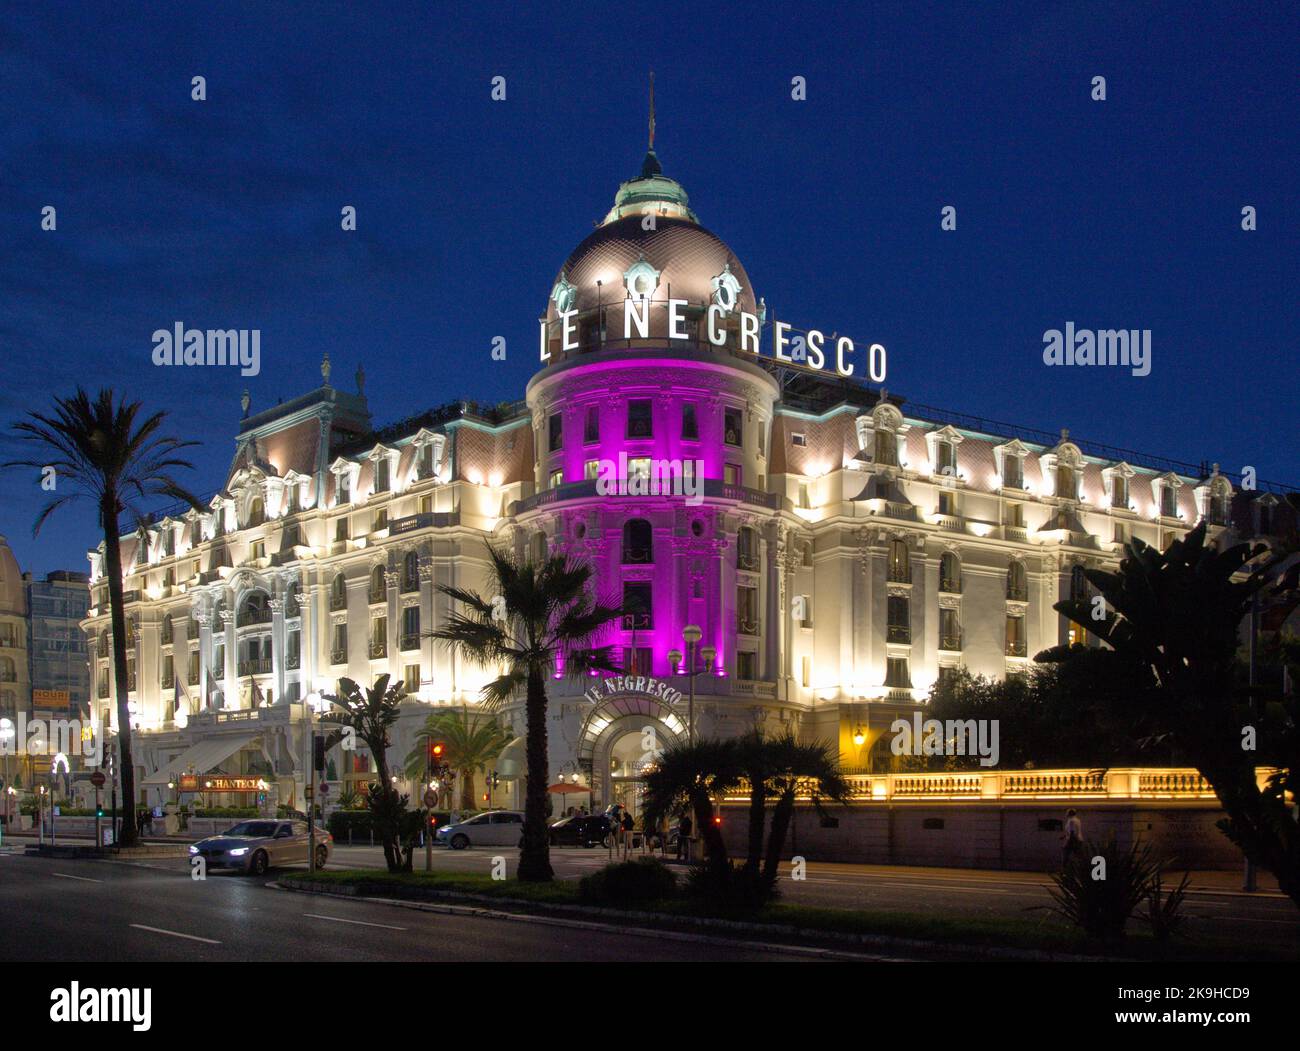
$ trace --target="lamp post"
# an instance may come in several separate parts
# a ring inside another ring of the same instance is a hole
[[[683,638],[687,646],[687,661],[685,674],[688,678],[688,743],[693,745],[695,737],[694,706],[695,686],[695,677],[710,670],[716,655],[716,649],[711,646],[705,646],[700,649],[703,667],[697,667],[696,654],[696,647],[702,636],[702,630],[696,625],[687,625],[683,631]],[[668,653],[668,659],[674,673],[678,675],[677,668],[682,661],[682,652],[675,649]]]

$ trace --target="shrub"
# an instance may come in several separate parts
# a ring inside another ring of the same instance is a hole
[[[1147,913],[1145,918],[1150,925],[1155,938],[1160,941],[1167,941],[1181,929],[1186,919],[1181,910],[1186,896],[1186,892],[1190,879],[1190,874],[1186,872],[1178,885],[1162,896],[1162,879],[1158,870],[1154,875],[1147,889]]]
[[[774,880],[766,877],[760,871],[729,863],[725,866],[705,865],[694,866],[688,876],[686,885],[687,895],[703,906],[708,912],[720,915],[741,915],[755,912],[779,896]]]
[[[1053,875],[1054,887],[1049,891],[1054,902],[1053,910],[1094,938],[1116,939],[1123,937],[1127,921],[1147,896],[1153,881],[1158,880],[1160,865],[1152,860],[1150,847],[1136,843],[1128,851],[1120,851],[1112,834],[1102,845],[1090,841],[1072,855],[1060,874]]]
[[[646,903],[675,897],[678,889],[675,875],[663,862],[655,858],[641,858],[609,865],[581,879],[579,886],[579,898],[583,903],[618,907]]]

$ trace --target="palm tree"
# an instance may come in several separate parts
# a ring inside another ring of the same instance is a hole
[[[445,746],[444,761],[461,776],[461,807],[466,810],[475,809],[474,774],[484,772],[488,764],[497,758],[510,739],[510,734],[493,718],[485,718],[455,709],[428,715],[423,727],[415,736],[416,743],[406,757],[405,774],[413,780],[423,780],[428,767],[428,749],[433,742],[442,742]]]
[[[1149,667],[1157,683],[1142,718],[1155,731],[1148,740],[1172,744],[1187,755],[1215,792],[1228,817],[1219,826],[1252,861],[1273,871],[1283,891],[1300,906],[1300,824],[1286,797],[1298,787],[1293,779],[1300,746],[1295,697],[1264,704],[1254,695],[1241,696],[1235,687],[1238,633],[1255,597],[1285,572],[1286,552],[1265,557],[1266,547],[1238,544],[1221,551],[1206,543],[1206,522],[1161,552],[1137,540],[1131,541],[1117,572],[1086,570],[1086,577],[1105,600],[1105,620],[1093,620],[1094,603],[1088,598],[1058,602],[1054,608],[1084,628],[1093,631],[1121,654]],[[1255,764],[1271,760],[1281,769],[1261,789],[1256,781]],[[1259,727],[1259,751],[1244,749],[1242,727]]]
[[[794,810],[797,791],[802,787],[810,792],[813,805],[819,814],[823,813],[822,800],[826,798],[846,804],[850,795],[849,783],[843,774],[838,751],[826,742],[800,743],[789,730],[783,735],[767,741],[770,790],[776,797],[763,871],[763,878],[770,883],[775,880]]]
[[[576,678],[594,671],[621,671],[610,656],[610,646],[594,646],[596,638],[623,612],[619,606],[598,601],[591,592],[591,567],[559,553],[538,562],[520,562],[489,544],[493,593],[501,599],[503,614],[494,616],[497,606],[492,599],[463,588],[440,585],[439,590],[458,602],[466,612],[453,613],[445,628],[429,634],[460,655],[486,668],[505,668],[501,674],[481,690],[486,710],[495,711],[521,689],[526,689],[526,760],[527,770],[524,831],[518,873],[520,881],[543,882],[552,880],[546,814],[548,781],[547,744],[547,677],[559,673]]]
[[[384,673],[375,681],[374,686],[363,690],[353,679],[340,679],[341,694],[322,694],[322,698],[340,710],[323,714],[322,722],[350,728],[365,743],[375,760],[378,780],[370,786],[367,802],[380,827],[386,862],[391,873],[410,869],[411,849],[403,850],[402,839],[406,797],[400,797],[390,774],[387,751],[391,743],[390,730],[399,718],[401,705],[407,694],[401,682],[389,684],[390,676]]]
[[[646,773],[644,782],[643,815],[645,827],[652,828],[684,806],[690,807],[695,827],[703,837],[709,866],[718,871],[729,869],[729,862],[721,833],[714,821],[714,799],[735,788],[744,776],[737,742],[699,738],[693,743],[671,745],[666,749],[654,767]]]
[[[119,769],[125,805],[118,842],[125,847],[138,844],[129,703],[126,621],[119,533],[121,517],[130,511],[140,525],[145,524],[133,501],[160,495],[198,507],[198,499],[171,477],[170,470],[194,466],[174,454],[197,443],[160,434],[166,413],[161,411],[140,420],[142,402],[119,399],[111,389],[102,389],[94,399],[80,387],[70,398],[55,398],[53,413],[29,412],[26,419],[13,425],[16,437],[32,444],[38,449],[32,459],[8,461],[4,466],[53,472],[54,492],[63,492],[46,503],[32,527],[35,536],[54,511],[85,496],[94,499],[98,524],[103,534],[111,620],[117,711]]]

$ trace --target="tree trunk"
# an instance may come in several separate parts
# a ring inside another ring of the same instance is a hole
[[[404,860],[400,842],[400,831],[398,821],[397,792],[392,783],[383,741],[366,740],[375,758],[377,771],[379,778],[379,789],[386,803],[381,810],[382,817],[381,832],[386,863],[389,873],[396,873],[404,870]]]
[[[715,869],[725,869],[729,864],[726,849],[720,830],[713,820],[713,802],[707,791],[698,790],[691,793],[691,801],[695,815],[696,827],[704,841],[706,855],[710,866]]]
[[[761,780],[751,780],[747,854],[744,868],[754,872],[758,871],[762,860],[764,831],[766,816],[766,807],[767,791]]]
[[[461,810],[468,811],[475,809],[476,805],[474,791],[473,770],[466,769],[461,771]]]
[[[528,882],[549,882],[555,877],[549,859],[549,843],[546,819],[547,790],[549,782],[546,717],[548,704],[542,669],[536,666],[529,668],[526,705],[526,760],[527,770],[523,840],[517,879]]]
[[[1297,869],[1295,845],[1286,843],[1287,833],[1296,836],[1294,819],[1284,802],[1272,801],[1259,791],[1253,770],[1228,770],[1205,763],[1196,765],[1214,790],[1228,818],[1218,825],[1253,863],[1272,872],[1278,880],[1280,890],[1300,907],[1300,873]]]
[[[120,846],[135,847],[139,842],[136,820],[136,799],[130,723],[126,623],[120,546],[117,528],[116,497],[109,497],[101,504],[100,515],[105,537],[105,548],[113,643],[114,675],[118,731],[118,751],[117,774],[122,790],[123,809],[120,832],[117,841]]]
[[[795,785],[793,781],[781,794],[774,810],[771,829],[769,836],[763,874],[765,879],[772,881],[776,879],[786,837],[794,811],[795,797]]]

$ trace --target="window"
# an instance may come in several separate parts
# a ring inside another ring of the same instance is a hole
[[[801,658],[801,684],[803,688],[811,688],[811,681],[812,675],[811,673],[812,665],[811,657],[805,656]]]
[[[390,462],[386,454],[382,454],[374,460],[375,468],[375,476],[373,492],[377,494],[388,492],[390,488]]]
[[[421,666],[418,664],[408,664],[404,666],[403,675],[403,685],[405,690],[409,693],[417,693],[420,687],[421,677]]]
[[[297,631],[291,631],[287,633],[285,651],[286,667],[291,670],[299,667],[301,662],[301,633]]]
[[[653,652],[651,648],[645,647],[623,647],[623,667],[628,674],[645,675],[652,675],[652,662]]]
[[[899,583],[911,583],[910,557],[906,543],[901,538],[890,541],[888,568],[888,581]]]
[[[651,457],[633,457],[628,460],[628,482],[630,483],[633,479],[649,481],[651,477]]]
[[[756,652],[745,650],[737,651],[737,676],[739,680],[751,681],[758,678],[757,669],[758,665]]]
[[[1077,499],[1077,486],[1076,473],[1071,465],[1061,464],[1056,467],[1056,495],[1061,498],[1070,499]]]
[[[563,470],[555,470],[549,473],[548,487],[552,489],[557,488],[563,484]]]
[[[910,689],[912,685],[910,679],[909,660],[904,657],[887,658],[886,679],[884,685],[892,689]]]
[[[1129,484],[1128,479],[1119,474],[1112,475],[1111,506],[1115,508],[1128,509],[1129,503]]]
[[[940,574],[939,588],[940,592],[957,593],[961,592],[961,572],[960,563],[956,555],[951,552],[945,552],[940,559]]]
[[[1114,527],[1113,542],[1120,544],[1126,544],[1130,538],[1128,524],[1121,522],[1115,522]]]
[[[759,635],[761,631],[759,616],[759,595],[757,587],[747,586],[737,588],[737,629],[740,634],[749,635]]]
[[[533,534],[531,541],[531,557],[533,561],[539,563],[545,561],[548,556],[548,538],[544,532],[539,531]]]
[[[174,687],[174,662],[172,654],[165,654],[162,660],[162,674],[161,685],[165,690]]]
[[[1013,657],[1024,657],[1026,653],[1026,641],[1024,627],[1024,617],[1016,615],[1008,615],[1006,619],[1005,640],[1006,656]]]
[[[812,600],[810,595],[797,595],[794,600],[793,611],[794,618],[797,622],[800,628],[808,629],[812,627]]]
[[[386,508],[382,508],[375,511],[373,518],[373,523],[372,532],[380,532],[388,527],[388,512]]]
[[[337,474],[337,481],[336,504],[347,504],[351,502],[351,479],[349,471],[342,471]]]
[[[349,517],[345,516],[336,520],[335,525],[335,541],[346,541],[350,536]]]
[[[522,824],[522,816],[516,813],[507,812],[505,813],[495,813],[491,815],[491,824]]]
[[[724,465],[724,484],[730,486],[737,486],[741,485],[742,474],[740,466],[735,464],[728,463]]]
[[[294,514],[300,511],[300,486],[295,483],[289,485],[287,489],[287,497],[286,514]]]
[[[424,515],[432,514],[433,510],[433,499],[431,494],[423,494],[418,497],[417,506],[417,514]]]
[[[344,610],[347,606],[346,581],[343,573],[338,573],[332,580],[330,594],[330,610]]]
[[[892,595],[887,597],[887,641],[902,644],[910,643],[910,600],[904,596]]]
[[[348,643],[347,626],[346,622],[338,622],[333,627],[331,646],[331,657],[332,663],[337,665],[346,663],[347,659]]]
[[[250,547],[250,557],[255,560],[265,559],[266,555],[266,544],[264,540],[253,541]]]
[[[599,406],[592,405],[586,408],[584,426],[584,444],[594,444],[599,442]]]
[[[173,642],[173,620],[172,615],[168,614],[163,616],[161,627],[161,644],[168,644]],[[9,645],[13,645],[10,641]]]
[[[725,408],[724,413],[724,440],[725,444],[739,447],[743,445],[743,411],[738,408]]]
[[[1008,454],[1004,457],[1003,470],[1003,488],[1010,488],[1024,490],[1023,465],[1023,457]]]
[[[1027,601],[1027,582],[1025,566],[1019,562],[1011,562],[1008,569],[1006,597],[1011,600],[1018,601]]]
[[[737,569],[748,571],[756,571],[760,568],[758,535],[754,527],[744,526],[737,530],[736,564]]]
[[[1076,565],[1071,569],[1070,586],[1070,599],[1077,601],[1083,601],[1088,598],[1089,586],[1083,566]]]
[[[682,440],[697,441],[699,438],[697,412],[696,405],[692,403],[684,403],[682,409]]]
[[[646,580],[639,582],[625,582],[623,586],[623,606],[624,610],[623,625],[624,630],[635,630],[648,629],[653,626],[652,609],[652,584]]]
[[[949,651],[960,651],[962,647],[962,640],[961,629],[958,610],[948,608],[941,608],[939,612],[939,649]]]
[[[873,459],[875,463],[882,465],[897,466],[897,444],[895,436],[892,432],[881,430],[874,430],[874,442]]]
[[[370,655],[373,660],[387,656],[387,616],[378,616],[371,619],[370,646]]]
[[[201,667],[199,649],[190,650],[188,657],[187,684],[193,686],[199,684]]]
[[[420,635],[420,610],[418,606],[408,606],[402,612],[402,623],[400,641],[400,648],[404,650],[415,649],[419,647]]]
[[[935,473],[939,475],[956,476],[957,471],[956,464],[955,448],[951,442],[939,439],[936,443],[936,458]]]
[[[627,430],[627,438],[649,438],[653,435],[652,414],[652,402],[647,399],[637,399],[628,401]]]
[[[807,443],[806,435],[803,433],[792,433],[791,438],[791,444],[796,447],[806,447]]]
[[[938,503],[938,515],[946,517],[958,517],[957,496],[955,493],[948,490],[941,490],[939,494]]]
[[[1005,505],[1004,517],[1004,523],[1007,527],[1022,529],[1025,527],[1024,518],[1024,509],[1022,504],[1014,503],[1009,503]]]
[[[403,592],[414,592],[419,590],[419,556],[417,551],[408,551],[403,560],[402,584],[401,588]]]
[[[622,564],[641,564],[653,562],[653,531],[650,523],[643,519],[631,519],[623,527]]]
[[[554,413],[548,417],[548,451],[555,451],[563,448],[563,418],[561,413]]]
[[[1177,496],[1175,488],[1171,485],[1166,483],[1161,486],[1160,505],[1160,513],[1162,517],[1177,518]]]
[[[595,480],[599,479],[600,460],[592,460],[584,461],[584,480]]]
[[[369,599],[371,603],[383,601],[386,597],[386,573],[383,564],[374,566],[370,578]]]
[[[265,520],[265,516],[264,505],[261,497],[255,497],[250,505],[247,521],[248,526],[257,526],[263,524]]]

